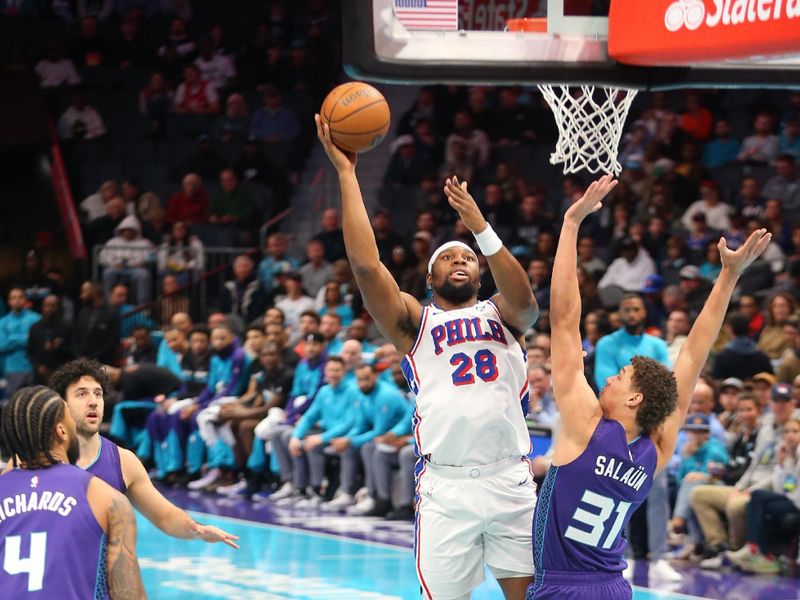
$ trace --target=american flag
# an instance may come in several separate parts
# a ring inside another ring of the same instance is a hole
[[[458,30],[458,0],[393,0],[394,13],[398,19],[408,30]]]

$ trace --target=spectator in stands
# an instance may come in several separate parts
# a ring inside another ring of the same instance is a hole
[[[550,265],[547,260],[539,258],[534,258],[529,263],[526,271],[533,291],[541,309],[549,309],[550,303],[551,274]]]
[[[122,18],[120,26],[120,31],[113,43],[111,52],[113,65],[120,69],[141,68],[148,66],[153,53],[148,43],[144,40],[139,27],[139,20],[133,15],[127,15]]]
[[[531,363],[527,369],[527,375],[530,393],[528,411],[528,418],[532,419],[537,424],[550,427],[556,419],[557,408],[553,397],[553,393],[549,368],[543,364]]]
[[[714,138],[705,145],[703,156],[703,163],[707,168],[712,169],[736,161],[738,157],[740,148],[740,142],[731,137],[731,127],[729,121],[725,118],[717,118],[714,124]]]
[[[785,338],[787,341],[787,347],[779,361],[779,365],[775,372],[778,382],[789,383],[793,381],[800,373],[800,324],[796,316],[792,316],[785,321],[783,329]]]
[[[268,295],[254,275],[254,266],[252,258],[248,255],[243,254],[236,257],[233,264],[233,270],[234,278],[225,282],[221,293],[220,304],[220,309],[223,313],[237,316],[245,323],[249,323],[261,315],[269,301]]]
[[[771,394],[773,387],[777,381],[774,375],[770,372],[764,371],[754,375],[747,382],[749,387],[751,387],[754,395],[758,400],[762,411],[768,410]]]
[[[168,274],[176,277],[179,284],[184,284],[193,280],[201,274],[205,265],[204,246],[197,236],[192,235],[188,224],[182,221],[173,222],[170,234],[165,235],[157,251],[158,274],[163,277]]]
[[[321,219],[321,226],[322,230],[311,238],[321,242],[324,248],[324,255],[326,260],[331,263],[346,256],[340,217],[338,210],[333,208],[329,208],[324,210]]]
[[[283,287],[286,292],[285,296],[279,296],[276,301],[275,306],[283,311],[285,318],[285,325],[294,333],[299,326],[301,315],[314,309],[314,299],[303,293],[302,277],[298,271],[291,271],[283,277]]]
[[[413,136],[407,134],[399,137],[392,143],[392,156],[384,177],[384,185],[395,190],[401,190],[416,187],[420,182],[427,166],[423,160],[419,157]]]
[[[699,92],[692,90],[686,93],[686,99],[685,110],[680,117],[678,126],[688,135],[696,141],[701,142],[707,140],[710,135],[712,126],[712,114],[706,107],[702,106]]]
[[[289,341],[287,329],[283,323],[273,323],[266,324],[265,329],[265,340],[270,343],[275,344],[280,350],[283,363],[288,367],[295,368],[299,362],[299,357],[289,345]]]
[[[10,396],[20,388],[30,384],[33,380],[33,367],[27,355],[27,347],[29,339],[29,333],[32,326],[41,319],[40,315],[26,308],[27,300],[24,289],[17,286],[12,286],[8,293],[8,313],[0,319],[0,357],[3,362],[4,375],[6,380],[6,392]]]
[[[319,290],[324,286],[325,282],[331,279],[333,274],[332,266],[325,258],[325,248],[321,240],[311,239],[306,243],[306,256],[307,262],[300,267],[299,271],[302,277],[303,288],[311,297],[315,297]]]
[[[777,389],[777,393],[773,393],[768,413],[764,415],[756,440],[752,458],[748,467],[734,485],[700,485],[690,493],[690,503],[702,529],[706,547],[705,558],[700,564],[701,568],[719,570],[723,560],[723,552],[728,549],[735,550],[741,548],[745,541],[745,510],[753,491],[769,487],[772,480],[776,462],[776,450],[784,427],[792,415],[793,407],[789,390]],[[723,513],[727,520],[727,529],[723,523]]]
[[[173,18],[170,24],[170,33],[167,39],[158,49],[158,55],[163,57],[167,53],[169,49],[174,50],[180,58],[185,59],[194,53],[196,48],[196,44],[188,34],[186,30],[185,22],[180,18]]]
[[[666,322],[666,331],[665,340],[667,344],[668,357],[671,364],[675,364],[680,350],[688,335],[690,328],[690,323],[688,314],[682,310],[674,310],[669,313]]]
[[[776,199],[780,201],[786,219],[791,223],[796,223],[800,217],[800,176],[797,169],[795,156],[789,154],[782,154],[776,160],[776,174],[766,182],[762,194],[767,199]]]
[[[535,239],[544,231],[552,229],[552,222],[544,212],[544,204],[545,198],[540,194],[526,194],[520,202],[510,224],[510,246],[525,246]],[[503,198],[503,206],[513,207],[504,196],[501,185],[495,183],[486,186],[487,200],[491,191],[493,195],[497,189]]]
[[[739,214],[746,219],[753,218],[761,218],[763,214],[763,198],[760,189],[760,185],[757,179],[753,177],[744,177],[741,181],[737,202],[738,210]]]
[[[353,320],[354,316],[352,308],[345,300],[342,295],[340,284],[335,279],[325,283],[324,304],[320,306],[317,312],[322,317],[330,312],[339,314],[342,327],[349,327]]]
[[[182,221],[191,224],[203,224],[208,222],[209,200],[207,192],[203,187],[201,177],[195,173],[189,173],[183,178],[181,191],[175,193],[169,198],[166,215],[167,222],[172,223]]]
[[[334,311],[320,317],[319,333],[323,336],[326,345],[325,348],[328,355],[340,355],[343,341],[339,336],[342,329],[341,322],[341,317]]]
[[[185,66],[183,73],[183,82],[179,85],[174,98],[173,111],[179,114],[209,114],[218,113],[220,109],[219,97],[214,85],[202,78],[199,68],[193,64]]]
[[[283,233],[278,232],[270,235],[267,239],[265,256],[260,262],[258,266],[258,279],[263,289],[266,293],[271,295],[275,292],[277,285],[276,279],[279,274],[292,272],[300,269],[300,264],[297,259],[287,254],[288,248],[288,240]]]
[[[721,261],[718,246],[718,242],[712,241],[706,245],[705,259],[699,268],[702,276],[712,282],[715,282],[721,271]]]
[[[153,261],[155,248],[151,242],[141,236],[141,227],[137,218],[133,216],[128,216],[120,223],[115,231],[115,236],[105,244],[100,254],[99,260],[103,268],[103,281],[107,294],[115,283],[121,280],[133,283],[136,293],[137,304],[144,304],[152,300],[152,275],[149,267]]]
[[[97,25],[97,19],[93,16],[86,16],[80,17],[78,36],[71,42],[70,53],[71,57],[78,69],[91,68],[108,65],[110,59],[110,54],[108,46],[103,37],[99,35]]]
[[[92,358],[104,364],[115,364],[117,348],[120,340],[120,317],[118,311],[106,304],[102,285],[97,282],[86,281],[82,285],[80,291],[80,299],[83,305],[78,315],[73,329],[71,341],[73,356]]]
[[[157,356],[157,346],[154,344],[148,327],[143,325],[135,325],[132,330],[132,344],[129,349],[126,359],[127,366],[147,364],[151,364],[155,365]]]
[[[268,86],[263,95],[264,106],[254,113],[250,125],[250,133],[266,144],[272,144],[280,142],[291,143],[296,139],[300,132],[300,128],[294,113],[283,106],[283,97],[278,88]]]
[[[228,96],[226,101],[224,114],[218,117],[214,126],[214,138],[224,143],[234,143],[241,144],[247,139],[250,119],[250,112],[243,94],[235,93]]]
[[[782,520],[786,515],[800,514],[800,490],[796,484],[800,475],[800,460],[798,460],[798,448],[800,444],[800,419],[792,418],[786,424],[782,433],[782,440],[777,449],[775,471],[770,488],[753,490],[746,512],[746,544],[738,551],[728,551],[726,555],[728,559],[745,572],[760,574],[778,574],[782,571],[780,562],[774,555],[772,542],[781,532]]]
[[[690,315],[697,316],[704,305],[710,291],[711,285],[709,281],[702,276],[699,268],[693,265],[687,265],[680,269],[679,276],[679,287],[684,296]]]
[[[589,275],[596,278],[606,270],[606,263],[595,255],[595,245],[593,237],[580,237],[577,247],[578,266],[586,270]]]
[[[161,281],[161,292],[157,299],[153,308],[154,315],[161,327],[165,327],[169,325],[174,315],[179,314],[184,314],[189,312],[189,299],[181,289],[181,286],[176,275],[166,274]]]
[[[58,121],[58,129],[60,137],[65,140],[76,141],[96,139],[106,134],[106,128],[102,118],[96,109],[88,104],[85,92],[77,87],[72,94],[71,106],[62,114]]]
[[[164,136],[167,116],[172,109],[174,102],[174,95],[162,72],[155,72],[150,77],[147,83],[139,93],[139,112],[147,117],[149,124],[149,134],[156,139]]]
[[[739,161],[763,164],[771,163],[778,157],[779,138],[774,134],[773,121],[772,115],[767,112],[759,112],[754,119],[754,133],[744,139],[743,143],[738,156]]]
[[[43,299],[41,313],[41,320],[36,322],[30,327],[26,351],[33,368],[33,382],[42,385],[46,384],[52,372],[71,358],[69,342],[71,333],[71,326],[65,322],[61,314],[59,297],[53,293]]]
[[[392,228],[392,223],[390,214],[388,210],[379,207],[373,214],[372,221],[372,226],[378,248],[380,258],[383,263],[388,264],[392,251],[395,247],[404,245],[404,240],[402,236]]]
[[[202,80],[209,82],[216,90],[220,91],[225,90],[235,84],[237,73],[233,61],[228,55],[215,52],[213,44],[209,38],[201,43],[200,48],[200,56],[194,61],[194,65],[199,69]]]
[[[466,151],[469,161],[477,169],[482,169],[488,166],[490,155],[490,140],[485,132],[474,127],[471,113],[464,108],[455,113],[453,121],[453,131],[447,138],[445,146],[445,162],[450,163],[455,163],[453,154],[454,150],[453,146],[459,139],[466,144]]]
[[[253,214],[253,202],[250,193],[244,188],[240,186],[238,177],[233,169],[227,168],[221,171],[219,175],[220,189],[212,196],[209,223],[215,226],[215,234],[219,245],[226,246],[240,246],[245,245],[249,242],[251,225],[250,219]]]
[[[738,308],[738,312],[748,320],[748,336],[752,339],[757,340],[760,333],[767,322],[760,310],[760,306],[758,298],[754,295],[750,294],[744,294],[739,298]]]
[[[641,248],[637,242],[631,238],[624,238],[619,245],[620,257],[615,259],[610,265],[608,269],[599,282],[598,287],[601,291],[611,286],[616,286],[626,291],[638,291],[642,289],[645,279],[656,272],[655,264],[645,249]]]
[[[770,359],[778,360],[786,349],[788,344],[783,329],[786,321],[796,313],[796,301],[789,293],[781,292],[771,297],[768,306],[768,316],[766,324],[759,335],[758,348],[768,355]],[[772,369],[765,369],[771,373]]]
[[[57,88],[64,85],[74,86],[79,84],[82,80],[76,69],[72,60],[64,56],[63,50],[57,43],[50,43],[46,48],[44,58],[37,63],[34,70],[39,78],[41,87],[46,90]]]
[[[117,312],[120,318],[120,327],[119,336],[125,342],[131,335],[133,327],[137,324],[141,314],[135,313],[135,305],[128,303],[128,286],[122,283],[118,283],[113,286],[106,298],[109,307]]]
[[[691,204],[682,217],[682,223],[687,230],[692,230],[692,221],[695,214],[700,213],[704,214],[708,225],[712,229],[722,232],[728,230],[731,224],[730,221],[731,207],[723,201],[720,188],[716,181],[710,180],[705,180],[700,187],[700,199]]]
[[[726,379],[732,377],[747,379],[760,372],[772,372],[772,367],[768,356],[759,349],[751,337],[749,337],[750,331],[748,318],[739,313],[735,313],[728,317],[725,328],[728,336],[731,340],[714,360],[712,373],[715,379]]]
[[[800,118],[794,118],[784,121],[779,141],[779,149],[780,153],[790,155],[794,157],[795,161],[800,160]]]
[[[97,192],[88,196],[80,203],[80,207],[85,215],[86,222],[91,223],[107,214],[106,204],[113,198],[118,197],[119,193],[117,182],[113,180],[107,180],[101,184]]]
[[[265,43],[260,52],[256,53],[251,69],[250,79],[257,91],[263,93],[271,86],[286,87],[286,83],[288,79],[287,67],[284,55],[284,48],[277,40],[270,40]]]
[[[294,345],[294,351],[301,359],[306,358],[305,345],[305,341],[309,334],[319,332],[320,324],[321,319],[316,311],[310,310],[300,314],[299,324],[293,333],[290,339],[290,343]]]

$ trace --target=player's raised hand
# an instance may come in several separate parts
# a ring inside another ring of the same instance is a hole
[[[731,271],[737,275],[740,274],[761,255],[765,251],[772,239],[772,234],[763,228],[757,230],[752,233],[741,247],[735,251],[729,249],[724,237],[719,240],[718,247],[723,268]]]
[[[586,217],[602,208],[602,201],[609,192],[617,185],[618,181],[614,179],[612,175],[604,175],[599,179],[591,183],[582,196],[571,205],[565,214],[565,220],[570,220],[575,223],[580,224]]]
[[[453,176],[445,181],[444,192],[448,199],[449,204],[456,210],[467,228],[474,233],[480,233],[487,227],[487,223],[483,216],[474,199],[468,191],[467,186],[467,182],[459,182],[457,177]]]
[[[331,162],[338,172],[354,169],[357,163],[357,157],[356,153],[343,151],[334,144],[331,138],[330,129],[327,123],[323,123],[319,114],[315,114],[314,118],[316,125],[317,135],[323,147]]]
[[[196,537],[207,543],[224,543],[235,549],[239,549],[239,545],[234,542],[239,539],[239,537],[228,533],[217,527],[208,525],[202,525],[198,523],[194,523],[193,532]]]

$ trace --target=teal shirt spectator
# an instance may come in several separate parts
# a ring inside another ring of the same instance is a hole
[[[249,364],[253,360],[239,345],[235,339],[232,344],[221,352],[213,354],[210,361],[209,375],[207,386],[198,398],[197,402],[201,407],[205,407],[214,399],[231,396],[240,396],[245,390],[249,381],[247,376]]]
[[[708,464],[712,462],[723,464],[727,464],[728,458],[728,453],[723,443],[713,437],[711,437],[692,454],[683,458],[680,464],[676,478],[676,483],[679,485],[687,474],[691,472],[695,472],[708,473]]]
[[[721,272],[721,264],[716,265],[706,262],[705,262],[699,267],[700,273],[702,276],[710,281],[715,282],[719,276]]]
[[[4,373],[31,373],[33,368],[28,358],[26,349],[31,326],[40,320],[41,316],[37,313],[28,309],[23,309],[18,313],[10,312],[0,319],[0,359],[4,365]]]
[[[709,168],[713,168],[721,166],[725,164],[737,161],[741,143],[734,139],[714,139],[706,144],[703,154],[703,164]]]
[[[286,415],[286,421],[292,424],[298,420],[310,406],[323,383],[325,358],[320,357],[312,364],[306,359],[302,360],[297,366],[294,373],[292,389],[287,402]],[[305,397],[306,401],[299,405],[294,400],[299,397]]]
[[[276,259],[269,255],[260,261],[258,268],[258,279],[263,289],[269,294],[273,292],[276,276],[280,274],[299,270],[301,265],[298,260],[287,255],[282,259]]]
[[[185,381],[185,374],[181,364],[182,356],[173,351],[168,345],[165,340],[159,344],[156,361],[156,365],[167,369],[178,377],[181,381]]]
[[[600,339],[596,345],[595,358],[595,380],[598,390],[602,390],[608,378],[617,374],[621,368],[628,364],[633,357],[639,355],[654,359],[671,369],[666,342],[660,338],[648,334],[636,335],[630,335],[624,328],[620,329]]]
[[[352,309],[349,305],[343,303],[336,306],[334,310],[341,318],[341,323],[343,327],[347,327],[351,325],[355,316]],[[326,304],[318,312],[320,317],[326,314],[330,310]]]
[[[387,432],[401,421],[406,413],[407,403],[396,386],[382,382],[378,380],[372,391],[366,394],[356,387],[355,392],[356,399],[355,418],[353,426],[344,436],[350,439],[352,447],[358,449],[366,443]]]
[[[353,426],[356,394],[350,386],[340,383],[336,388],[327,383],[319,391],[310,408],[301,418],[292,434],[292,438],[303,439],[310,433],[313,427],[318,426],[323,430],[322,439],[326,444],[336,437],[340,437]]]

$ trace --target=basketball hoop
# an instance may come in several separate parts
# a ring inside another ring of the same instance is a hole
[[[538,87],[554,114],[559,134],[555,150],[550,157],[550,164],[563,164],[563,173],[574,173],[584,170],[594,173],[602,172],[618,175],[622,169],[617,157],[622,130],[631,104],[637,94],[637,90],[587,85],[576,86],[540,84]]]

